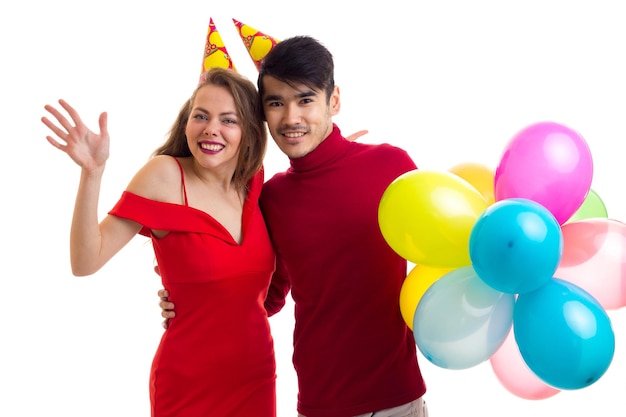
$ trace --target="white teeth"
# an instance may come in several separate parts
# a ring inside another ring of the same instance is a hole
[[[201,143],[200,146],[203,149],[211,151],[218,151],[224,148],[224,145],[214,144]]]
[[[304,135],[304,133],[302,132],[299,132],[295,133],[285,133],[284,135],[289,138],[296,138]]]

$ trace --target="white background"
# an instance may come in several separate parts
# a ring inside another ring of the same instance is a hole
[[[68,233],[79,170],[69,158],[45,142],[46,129],[40,122],[44,105],[63,97],[79,110],[88,124],[96,129],[98,112],[108,110],[112,145],[100,203],[103,216],[113,205],[133,174],[161,143],[178,110],[197,82],[209,17],[214,20],[239,71],[254,81],[257,73],[232,24],[233,17],[278,39],[300,34],[314,35],[334,52],[344,107],[336,119],[345,134],[368,128],[364,142],[389,142],[407,149],[419,167],[444,170],[461,162],[479,162],[495,168],[507,141],[524,126],[544,119],[561,123],[579,131],[589,143],[594,161],[593,189],[602,197],[611,218],[626,220],[623,147],[626,137],[626,15],[620,0],[416,1],[397,0],[348,2],[320,0],[302,3],[291,0],[193,1],[101,1],[40,1],[4,2],[0,9],[0,39],[2,62],[0,76],[1,130],[4,142],[1,162],[3,236],[1,289],[4,321],[0,335],[0,416],[149,416],[147,375],[162,329],[157,295],[161,283],[154,272],[151,246],[138,237],[93,277],[75,278],[69,270]],[[428,387],[427,400],[432,416],[584,416],[623,417],[626,413],[626,308],[610,312],[617,340],[615,358],[607,373],[594,385],[538,401],[521,400],[500,386],[488,363],[466,370],[439,369],[419,356]],[[290,304],[271,321],[277,351],[279,417],[295,416],[296,383],[291,365],[292,308]],[[272,143],[265,163],[269,175],[286,167],[287,160]]]

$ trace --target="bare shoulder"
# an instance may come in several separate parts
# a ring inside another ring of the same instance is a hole
[[[179,165],[174,157],[164,155],[160,155],[152,158],[137,172],[127,187],[127,191],[131,192],[140,196],[158,201],[180,203],[181,175]]]

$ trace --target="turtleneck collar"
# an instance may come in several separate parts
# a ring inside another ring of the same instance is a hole
[[[291,170],[298,172],[303,172],[313,170],[333,162],[343,156],[344,152],[349,146],[350,142],[343,137],[337,125],[333,123],[333,129],[330,135],[319,144],[313,151],[301,158],[290,159]]]

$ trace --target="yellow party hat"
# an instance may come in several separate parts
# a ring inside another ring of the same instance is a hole
[[[204,82],[204,73],[211,68],[218,67],[236,70],[231,58],[226,49],[223,41],[218,31],[217,30],[212,18],[210,18],[203,57],[200,78],[200,82]]]
[[[273,48],[279,41],[272,37],[233,18],[233,21],[247,50],[257,69],[260,70],[262,60]]]

